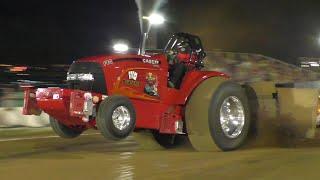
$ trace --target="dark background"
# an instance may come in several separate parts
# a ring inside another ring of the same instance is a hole
[[[68,64],[79,57],[93,55],[107,52],[114,40],[119,39],[126,39],[132,47],[138,47],[139,41],[140,29],[136,5],[134,0],[75,1],[75,0],[56,1],[30,0],[26,1],[8,0],[1,0],[0,5],[0,63],[17,64],[56,64],[61,63]],[[229,51],[259,53],[281,59],[293,64],[298,56],[320,57],[320,46],[317,41],[320,34],[320,1],[303,0],[253,1],[240,0],[235,1],[195,0],[169,0],[160,10],[165,12],[167,22],[158,32],[160,42],[164,42],[167,35],[174,31],[182,31],[194,33],[200,35],[207,50],[219,49]]]

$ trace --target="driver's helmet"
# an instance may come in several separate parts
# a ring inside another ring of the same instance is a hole
[[[183,41],[177,44],[177,54],[176,59],[177,57],[178,61],[182,62],[186,62],[190,60],[191,54],[190,55],[191,51],[191,48],[189,44],[187,42]]]
[[[189,44],[185,39],[181,38],[182,39],[178,39],[178,41],[172,49],[171,49],[167,52],[169,59],[169,64],[175,64],[181,62],[187,62],[190,58],[191,48]]]

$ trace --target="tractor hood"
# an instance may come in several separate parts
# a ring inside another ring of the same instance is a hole
[[[161,53],[152,53],[144,55],[130,54],[108,54],[96,56],[94,56],[82,58],[75,62],[94,62],[98,63],[102,65],[108,65],[112,63],[115,63],[123,61],[141,61],[146,60],[144,61],[151,60],[156,60],[161,61],[165,55]],[[149,61],[147,61],[150,63],[153,63]]]
[[[128,69],[137,68],[156,68],[167,64],[166,60],[165,55],[161,54],[147,55],[123,54],[112,54],[110,55],[102,55],[83,58],[73,62],[70,67],[68,71],[67,78],[67,84],[70,89],[79,89],[79,90],[95,92],[96,93],[107,94],[109,87],[111,91],[117,79],[121,74]]]

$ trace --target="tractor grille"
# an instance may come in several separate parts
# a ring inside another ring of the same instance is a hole
[[[94,79],[95,80],[78,80],[80,79],[72,80],[68,80],[67,83],[69,88],[72,89],[76,89],[86,91],[94,92],[98,93],[105,94],[107,93],[106,86],[105,78],[101,65],[97,63],[93,62],[74,62],[70,67],[68,73],[69,74],[92,74]]]

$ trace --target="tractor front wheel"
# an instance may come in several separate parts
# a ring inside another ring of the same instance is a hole
[[[134,130],[135,126],[136,116],[135,112],[134,107],[129,99],[123,96],[112,96],[107,98],[100,103],[96,121],[97,126],[101,133],[106,139],[117,140],[123,139],[130,135],[130,133]]]

